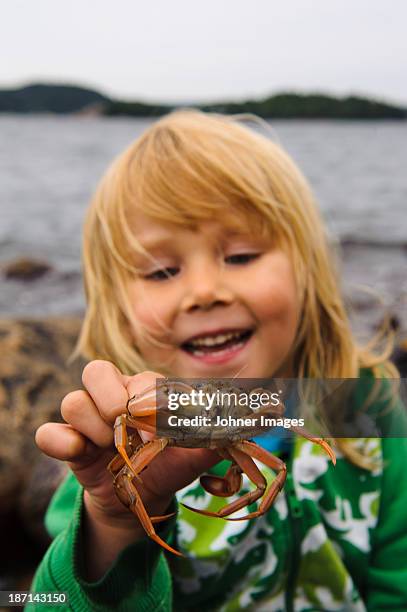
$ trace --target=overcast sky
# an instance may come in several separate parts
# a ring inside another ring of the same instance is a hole
[[[31,81],[73,82],[97,88],[113,96],[151,101],[172,101],[189,102],[201,100],[237,99],[265,96],[280,90],[323,91],[339,94],[360,93],[407,104],[407,0],[251,0],[141,0],[10,0],[3,3],[0,30],[0,87],[12,87]]]

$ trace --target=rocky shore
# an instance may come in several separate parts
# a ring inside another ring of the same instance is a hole
[[[64,464],[47,458],[40,453],[34,442],[35,431],[44,421],[61,421],[60,410],[61,400],[66,393],[81,386],[81,372],[84,364],[78,361],[69,365],[67,361],[73,349],[80,327],[80,318],[0,320],[0,426],[2,434],[2,443],[0,447],[0,522],[3,544],[9,553],[0,559],[0,589],[28,588],[33,570],[48,544],[48,538],[43,525],[44,514],[53,493],[65,474],[67,469]]]

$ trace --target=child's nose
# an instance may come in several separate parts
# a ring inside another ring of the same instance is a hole
[[[186,280],[186,288],[181,307],[185,311],[194,308],[199,308],[208,309],[215,305],[226,305],[232,303],[234,299],[234,295],[232,289],[227,286],[218,269],[208,266],[207,268],[198,270],[190,274]]]

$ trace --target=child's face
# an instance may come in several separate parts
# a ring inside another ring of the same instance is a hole
[[[137,254],[136,264],[142,273],[130,282],[129,290],[135,318],[153,337],[165,346],[157,346],[133,330],[135,341],[142,355],[155,370],[163,370],[177,377],[231,377],[238,375],[248,378],[291,375],[291,352],[299,320],[300,307],[291,261],[284,251],[272,246],[270,241],[254,236],[242,222],[238,231],[218,222],[204,222],[194,231],[160,223],[139,213],[134,231],[138,240],[155,259],[157,265]]]

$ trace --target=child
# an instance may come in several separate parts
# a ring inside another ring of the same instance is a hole
[[[106,466],[114,455],[112,425],[129,400],[164,374],[179,377],[232,377],[241,372],[245,378],[289,377],[334,378],[359,377],[374,386],[374,378],[396,376],[387,358],[358,348],[351,333],[328,251],[326,236],[307,182],[286,153],[276,144],[240,125],[235,119],[192,111],[176,111],[154,124],[114,162],[103,179],[88,214],[84,235],[84,270],[88,306],[77,350],[92,360],[83,371],[84,390],[74,391],[64,398],[61,409],[66,424],[45,424],[37,431],[37,443],[46,454],[68,462],[73,474],[60,486],[47,513],[47,526],[54,539],[34,579],[33,591],[67,591],[72,610],[214,610],[407,610],[406,439],[336,440],[337,466],[333,466],[322,449],[297,435],[287,453],[283,446],[276,450],[289,466],[286,485],[267,514],[255,519],[232,522],[201,516],[177,504],[176,497],[191,506],[217,511],[226,501],[207,494],[196,479],[206,470],[222,476],[228,464],[209,449],[167,448],[146,467],[138,487],[149,516],[177,513],[155,527],[160,539],[186,556],[176,557],[148,538],[135,516],[118,501]],[[386,408],[389,401],[375,393],[374,408]],[[262,470],[270,482],[275,475],[262,465]]]

